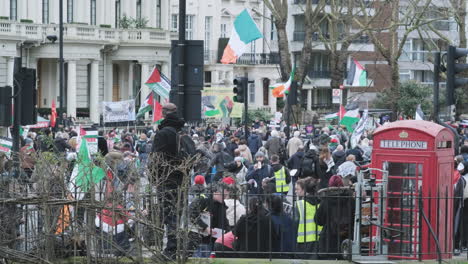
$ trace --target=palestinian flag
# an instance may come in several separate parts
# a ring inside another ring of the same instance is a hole
[[[273,89],[272,93],[274,97],[278,98],[288,94],[290,90],[290,87],[295,75],[295,69],[296,67],[294,66],[289,78],[287,82],[285,83],[275,84],[271,86],[270,85],[270,89]]]
[[[140,107],[136,116],[136,118],[144,117],[145,113],[146,113],[152,110],[154,102],[154,97],[153,92],[150,92],[150,93]]]
[[[159,122],[163,119],[162,112],[162,105],[157,101],[155,101],[153,105],[153,122]]]
[[[155,67],[147,81],[145,83],[148,87],[149,88],[163,99],[168,98],[169,98],[169,93],[171,89],[171,87],[170,80],[164,75]]]
[[[354,126],[360,119],[359,112],[359,108],[355,108],[357,109],[347,111],[344,115],[340,122],[340,125],[342,125],[346,127],[349,132],[353,132],[354,130]]]
[[[0,137],[0,152],[6,153],[8,156],[10,155],[13,143],[13,140],[10,138],[4,137]]]
[[[353,59],[351,63],[350,70],[348,71],[347,80],[347,84],[353,86],[359,86],[357,87],[367,86],[367,73],[364,68],[357,60]]]
[[[82,140],[78,154],[78,157],[70,179],[69,189],[72,196],[76,196],[75,199],[79,200],[84,197],[85,193],[89,190],[92,185],[100,182],[105,176],[105,171],[101,168],[95,165],[92,160],[89,152],[87,140]]]

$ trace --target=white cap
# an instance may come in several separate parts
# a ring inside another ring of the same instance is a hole
[[[459,163],[457,167],[457,170],[460,171],[464,170],[464,168],[465,168],[463,163]]]

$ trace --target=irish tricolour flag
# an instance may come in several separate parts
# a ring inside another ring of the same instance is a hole
[[[273,89],[272,94],[275,98],[284,97],[284,95],[289,93],[290,87],[292,82],[294,78],[295,72],[295,66],[294,66],[289,78],[287,82],[285,83],[283,83],[275,84],[269,87],[272,89]]]
[[[255,40],[263,37],[261,33],[256,24],[246,9],[244,9],[236,18],[234,22],[233,28],[231,32],[231,36],[227,45],[224,51],[221,61],[223,64],[236,63],[237,59],[243,54],[247,45],[251,42]]]
[[[367,86],[367,73],[364,68],[357,60],[353,59],[351,63],[350,69],[347,76],[347,84],[353,86]]]

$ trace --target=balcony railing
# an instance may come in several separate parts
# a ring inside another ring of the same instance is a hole
[[[313,69],[309,71],[307,75],[311,78],[315,79],[320,78],[326,79],[330,78],[331,75],[329,70],[315,70]]]
[[[279,54],[277,53],[245,53],[238,59],[237,64],[255,65],[260,64],[278,64],[279,62]]]
[[[96,26],[92,26],[73,24],[64,24],[64,40],[74,40],[97,41],[116,43],[123,42],[132,42],[156,44],[161,43],[168,44],[172,36],[169,31],[158,29],[127,29],[101,28]],[[55,24],[41,24],[19,23],[12,21],[0,21],[0,36],[8,36],[22,40],[45,41],[48,35],[58,35],[59,31],[59,26]]]
[[[400,62],[432,62],[433,60],[433,56],[432,51],[403,51],[403,52],[399,59]]]

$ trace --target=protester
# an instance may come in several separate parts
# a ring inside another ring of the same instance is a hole
[[[298,253],[297,257],[301,259],[318,259],[318,245],[319,235],[322,227],[314,222],[316,212],[319,207],[319,200],[316,196],[317,179],[309,177],[307,178],[301,179],[296,182],[295,191],[298,198],[295,204],[294,221],[297,228],[297,238],[296,249]]]
[[[256,161],[254,165],[250,166],[246,176],[246,180],[250,185],[250,194],[263,194],[262,183],[265,178],[269,178],[274,177],[274,172],[270,165],[265,161],[265,156],[262,152],[258,152],[255,156]]]
[[[339,253],[341,249],[341,242],[352,236],[352,223],[354,215],[354,205],[353,194],[349,188],[345,188],[341,176],[335,175],[330,178],[328,184],[329,188],[323,190],[323,197],[315,215],[315,224],[323,226],[319,240],[319,245],[320,259],[340,259],[341,255]]]
[[[260,136],[258,134],[258,130],[253,130],[251,135],[248,138],[248,147],[252,153],[256,154],[263,144],[262,145],[262,140]]]
[[[159,130],[154,137],[152,152],[160,157],[153,157],[156,168],[152,169],[152,183],[160,188],[161,198],[164,210],[164,218],[162,219],[167,227],[167,242],[164,251],[164,255],[169,259],[175,259],[175,255],[177,248],[177,244],[176,225],[177,221],[176,208],[176,199],[178,190],[182,183],[184,173],[171,170],[170,163],[176,162],[179,158],[177,139],[178,137],[177,133],[183,128],[185,121],[177,116],[177,106],[171,103],[163,105],[162,112],[164,119],[159,126]]]
[[[293,156],[303,144],[302,140],[300,138],[300,133],[299,131],[295,131],[294,134],[293,138],[292,138],[288,141],[287,146],[288,156],[289,158]]]
[[[269,178],[263,179],[270,182],[275,185],[275,192],[277,193],[286,195],[287,194],[289,190],[289,186],[291,181],[291,177],[288,169],[281,164],[280,165],[280,160],[278,156],[274,154],[271,158],[271,166],[273,170],[274,176],[273,178]]]
[[[269,157],[273,156],[274,155],[278,155],[280,158],[284,150],[284,146],[281,142],[281,140],[278,131],[274,130],[271,133],[271,137],[266,143],[264,147],[265,147],[268,153]]]
[[[263,207],[261,199],[256,197],[251,197],[248,202],[248,207],[247,214],[242,216],[237,223],[233,230],[233,234],[237,237],[235,244],[236,251],[249,252],[247,253],[240,253],[238,256],[248,258],[261,258],[267,256],[267,252],[278,251],[273,246],[278,237],[275,231],[269,228],[271,221],[264,207]]]

